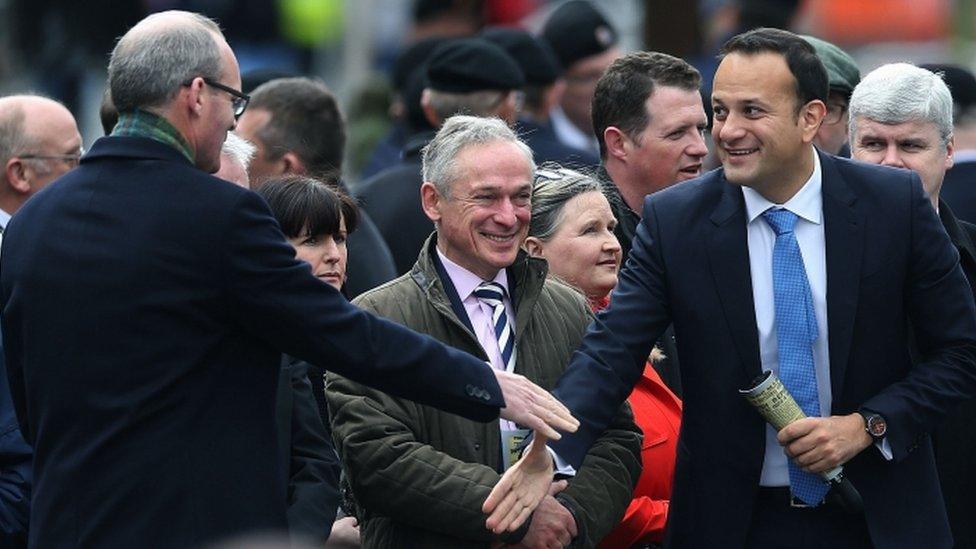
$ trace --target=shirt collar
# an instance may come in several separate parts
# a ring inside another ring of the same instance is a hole
[[[972,149],[958,150],[958,149],[953,152],[953,161],[957,163],[967,162],[971,162],[976,161],[976,150]]]
[[[482,278],[454,262],[448,258],[438,249],[436,249],[438,256],[441,261],[457,292],[459,297],[462,302],[468,299],[478,286],[485,282]],[[506,295],[510,296],[506,269],[500,269],[492,281],[497,283],[504,288]]]
[[[553,130],[564,143],[573,147],[584,150],[593,150],[597,141],[593,136],[582,131],[570,120],[561,107],[557,105],[552,108],[550,112],[550,124]]]
[[[789,210],[801,218],[818,225],[822,223],[822,174],[819,156],[812,146],[811,150],[814,157],[814,168],[812,174],[797,193],[784,204],[776,204],[766,199],[755,189],[748,187],[741,187],[744,199],[749,224],[770,208],[780,208]]]
[[[12,216],[4,210],[0,209],[0,229],[5,229],[9,223]]]

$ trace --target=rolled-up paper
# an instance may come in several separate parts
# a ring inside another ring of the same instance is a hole
[[[770,371],[765,371],[754,380],[751,388],[738,390],[749,403],[755,407],[766,421],[778,431],[795,421],[807,417],[778,377]],[[855,487],[843,476],[843,468],[839,466],[819,474],[836,488],[836,493],[840,503],[849,511],[855,513],[861,512],[863,508],[861,498]]]

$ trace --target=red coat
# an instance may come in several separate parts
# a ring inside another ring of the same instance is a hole
[[[633,498],[620,523],[604,538],[599,547],[603,549],[629,548],[637,543],[662,542],[671,494],[682,408],[681,400],[667,388],[649,361],[641,377],[628,399],[633,411],[636,423],[644,433],[641,455],[643,470],[634,491]],[[593,310],[598,311],[608,306],[609,298],[590,303]]]
[[[643,469],[634,492],[634,496],[622,520],[601,543],[600,547],[605,549],[626,548],[638,543],[662,542],[670,500],[682,406],[680,399],[666,387],[653,367],[648,362],[641,378],[628,399],[634,413],[636,423],[644,433],[641,454]]]

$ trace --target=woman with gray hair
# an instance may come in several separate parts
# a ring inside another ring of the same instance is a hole
[[[583,173],[549,163],[537,170],[532,194],[532,214],[529,232],[524,244],[526,251],[531,255],[547,259],[550,274],[583,292],[595,310],[605,308],[610,291],[616,284],[622,255],[620,245],[613,232],[617,222],[603,193],[601,184],[594,178]]]
[[[595,177],[554,164],[545,164],[536,172],[532,200],[532,215],[529,232],[524,244],[527,253],[547,260],[550,274],[575,287],[585,294],[594,312],[608,307],[610,290],[616,285],[621,259],[621,247],[613,232],[616,222],[600,183]],[[601,543],[600,547],[654,546],[662,542],[668,512],[681,412],[681,401],[667,388],[651,363],[663,355],[655,347],[638,382],[628,400],[633,410],[635,421],[645,434],[641,454],[643,469],[629,506],[622,520]]]

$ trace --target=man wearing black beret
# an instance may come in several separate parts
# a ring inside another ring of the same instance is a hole
[[[426,82],[421,98],[421,105],[425,116],[433,127],[439,128],[446,119],[456,114],[503,118],[509,125],[514,124],[518,113],[520,90],[525,84],[525,78],[517,63],[501,48],[482,39],[466,38],[448,41],[435,48],[427,62],[424,74]],[[390,248],[399,275],[411,269],[425,241],[435,227],[422,211],[420,200],[421,172],[421,151],[434,135],[432,131],[412,136],[404,148],[401,163],[385,170],[362,183],[356,195],[379,229]]]
[[[551,161],[570,166],[596,166],[600,159],[590,151],[563,144],[556,136],[550,124],[550,110],[557,106],[565,88],[565,82],[561,79],[562,70],[554,53],[548,43],[523,30],[505,27],[490,27],[482,31],[481,37],[501,47],[518,63],[525,76],[526,83],[523,89],[524,99],[516,129],[520,136],[531,148],[537,163]]]
[[[592,133],[590,109],[597,82],[609,66],[621,53],[617,46],[618,34],[607,20],[590,2],[583,0],[571,0],[556,8],[543,27],[541,36],[552,47],[563,69],[566,86],[559,105],[551,111],[551,123],[558,138],[567,145],[588,150],[599,156],[599,146]]]

